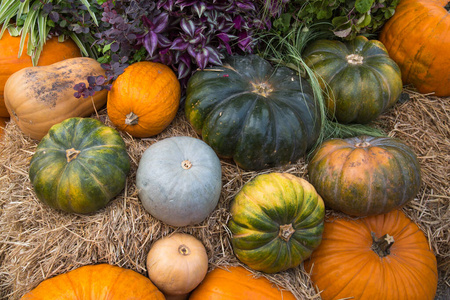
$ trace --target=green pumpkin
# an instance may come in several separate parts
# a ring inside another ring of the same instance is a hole
[[[202,135],[202,139],[222,158],[233,158],[237,165],[246,170],[256,170],[283,165],[296,162],[317,140],[320,130],[320,115],[310,85],[292,70],[285,67],[273,68],[269,62],[256,55],[247,56],[232,56],[227,58],[222,66],[196,72],[189,80],[187,88],[187,96],[185,104],[185,111],[187,118],[197,132]]]
[[[259,175],[244,185],[231,204],[231,217],[228,226],[232,234],[231,241],[234,252],[238,259],[253,269],[268,273],[274,273],[298,266],[302,261],[309,257],[314,249],[318,247],[321,242],[324,223],[324,203],[311,184],[305,180],[288,173],[270,173]]]
[[[37,197],[43,202],[54,208],[68,212],[87,214],[102,208],[124,188],[127,175],[130,169],[130,162],[124,142],[116,130],[105,125],[100,121],[89,118],[70,118],[53,126],[40,142],[31,160],[29,172],[29,176]]]
[[[309,179],[323,199],[327,207],[354,216],[363,216],[384,214],[402,206],[413,199],[419,191],[421,183],[421,174],[420,165],[412,149],[401,141],[390,137],[379,137],[361,136],[344,139],[331,139],[324,142],[314,153],[308,165]]]
[[[387,51],[383,44],[376,40],[369,40],[363,36],[359,36],[352,40],[345,43],[335,40],[318,40],[306,48],[303,54],[304,61],[315,73],[326,95],[326,107],[330,118],[334,118],[339,122],[344,124],[351,123],[365,124],[373,120],[397,102],[402,92],[402,84],[400,68],[389,56]]]

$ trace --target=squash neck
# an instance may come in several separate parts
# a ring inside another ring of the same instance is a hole
[[[394,239],[392,235],[386,234],[380,238],[377,237],[373,231],[372,234],[371,232],[373,242],[372,245],[371,249],[381,258],[382,258],[389,255],[390,253],[390,249],[394,243]]]

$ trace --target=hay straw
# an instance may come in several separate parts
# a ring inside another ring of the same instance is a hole
[[[245,183],[261,173],[277,172],[288,172],[297,176],[307,178],[306,165],[303,159],[292,165],[255,172],[244,171],[236,167],[233,162],[222,160],[223,188],[218,206],[205,221],[195,226],[177,228],[165,225],[146,212],[139,201],[135,185],[135,176],[138,163],[142,154],[152,143],[171,136],[198,136],[180,111],[172,124],[163,133],[149,139],[136,139],[122,132],[133,165],[124,191],[105,208],[91,215],[68,214],[51,209],[37,199],[28,178],[28,166],[38,142],[24,136],[15,124],[7,123],[4,137],[0,142],[0,299],[18,299],[26,292],[38,285],[42,280],[87,264],[108,263],[132,269],[146,276],[145,258],[153,242],[173,232],[183,232],[192,234],[201,240],[207,249],[210,269],[241,264],[233,254],[226,225],[230,217],[229,205],[235,195]],[[383,129],[391,136],[401,139],[414,149],[422,166],[423,183],[419,195],[403,209],[420,227],[427,235],[438,260],[440,274],[438,296],[448,292],[450,280],[449,245],[449,230],[450,218],[448,177],[449,179],[450,143],[449,116],[450,98],[442,99],[430,96],[426,97],[407,90],[411,100],[395,106],[372,124]],[[291,291],[299,299],[321,299],[302,266],[279,273],[271,275],[252,271],[257,276],[263,276],[284,289]],[[112,127],[104,109],[95,117]]]

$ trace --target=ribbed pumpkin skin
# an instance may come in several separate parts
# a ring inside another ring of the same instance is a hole
[[[231,240],[234,252],[238,259],[253,269],[267,273],[274,273],[298,266],[303,260],[310,256],[311,252],[320,244],[323,229],[324,211],[324,204],[321,198],[316,192],[313,186],[305,180],[288,173],[270,173],[260,175],[244,185],[242,189],[235,197],[230,207],[231,217],[228,226],[232,234]]]
[[[297,161],[317,140],[320,129],[320,115],[310,86],[305,80],[299,81],[299,77],[292,70],[282,67],[275,70],[267,61],[255,55],[248,56],[232,56],[225,60],[223,66],[196,72],[188,81],[185,109],[186,116],[196,131],[202,135],[202,139],[213,148],[220,157],[233,159],[242,169],[255,170],[282,165]]]
[[[434,92],[436,96],[442,97],[450,96],[450,50],[450,15],[448,11],[445,7],[449,2],[448,0],[401,0],[396,9],[394,14],[386,23],[383,27],[379,38],[385,45],[391,58],[400,66],[402,73],[402,78],[404,83],[413,84],[419,92],[424,93]]]
[[[181,94],[181,89],[180,84],[175,74],[169,67],[164,64],[146,61],[141,61],[128,66],[122,74],[113,82],[112,87],[108,94],[107,108],[107,112],[110,119],[120,130],[127,132],[135,137],[148,137],[153,136],[163,131],[174,119],[179,106]],[[133,116],[128,117],[132,112]]]
[[[200,139],[184,136],[178,136],[164,139],[153,144],[145,151],[140,160],[136,176],[136,185],[139,191],[139,197],[144,207],[151,215],[167,224],[174,226],[180,226],[193,225],[203,221],[214,209],[219,201],[222,185],[221,176],[222,174],[220,160],[212,149]]]
[[[124,188],[126,178],[130,168],[130,162],[124,142],[117,131],[94,119],[86,118],[70,118],[50,128],[49,132],[40,142],[31,160],[29,172],[30,179],[38,198],[51,207],[65,211],[85,214],[93,212],[103,207]],[[70,148],[81,152],[71,159],[67,156]]]
[[[352,299],[369,300],[433,300],[436,292],[438,276],[436,258],[431,250],[424,234],[404,213],[397,209],[387,214],[367,217],[354,220],[339,218],[326,220],[322,243],[312,254],[310,259],[305,261],[304,265],[307,272],[312,269],[311,279],[321,292],[322,300]],[[372,232],[378,239],[387,234],[393,237],[394,241],[387,256],[381,257],[371,249],[373,243]]]
[[[267,279],[263,277],[254,278],[254,276],[251,272],[240,266],[228,267],[224,269],[218,267],[208,273],[202,282],[193,292],[189,298],[189,300],[242,300],[246,299],[253,300],[294,300],[295,298],[291,292],[279,289]]]
[[[6,83],[4,93],[6,106],[13,120],[25,134],[35,139],[40,140],[52,126],[68,118],[89,116],[106,104],[107,91],[103,90],[95,93],[92,97],[84,98],[76,98],[74,87],[78,83],[83,82],[88,85],[86,77],[104,75],[104,70],[95,59],[86,57],[68,59],[46,66],[29,67],[20,70],[10,76]]]
[[[386,110],[397,102],[402,91],[402,81],[399,67],[389,56],[383,44],[376,40],[369,40],[363,36],[358,36],[354,40],[344,43],[337,40],[319,40],[313,43],[305,49],[303,56],[306,63],[319,76],[319,81],[323,90],[327,92],[326,106],[330,117],[335,117],[339,123],[355,123],[364,124],[373,120]]]
[[[355,216],[365,216],[386,213],[407,203],[417,195],[421,184],[421,172],[418,160],[412,149],[399,140],[387,137],[381,138],[363,136],[345,139],[331,139],[325,142],[317,149],[308,165],[309,180],[323,199],[327,207]]]
[[[32,63],[31,57],[27,55],[27,46],[28,38],[25,42],[22,55],[18,57],[19,53],[20,37],[12,37],[6,29],[0,41],[0,66],[2,66],[0,70],[0,117],[10,117],[4,102],[4,87],[7,80],[12,74],[24,68],[33,66]],[[41,53],[37,66],[49,65],[69,58],[80,57],[81,53],[77,45],[70,39],[63,42],[58,42],[58,38],[54,37],[46,42]]]
[[[55,300],[59,299],[70,300],[124,300],[128,299],[151,300],[164,300],[165,298],[162,293],[158,290],[148,278],[132,270],[106,264],[84,266],[48,279],[43,281],[34,289],[22,297],[21,300]]]

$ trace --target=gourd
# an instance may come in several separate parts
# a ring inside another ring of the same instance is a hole
[[[140,199],[145,209],[154,217],[169,225],[176,226],[194,225],[203,221],[214,209],[219,201],[222,185],[221,178],[222,174],[220,160],[212,149],[205,143],[199,139],[185,136],[176,136],[161,140],[151,145],[143,154],[140,160],[136,174],[136,186],[138,190]]]
[[[450,36],[449,29],[450,27],[449,0],[401,0],[396,8],[394,15],[390,18],[382,28],[379,38],[385,45],[390,56],[400,67],[402,74],[402,79],[405,84],[411,84],[415,86],[420,93],[433,93],[437,96],[442,97],[450,96],[450,50]]]
[[[155,242],[148,253],[146,262],[149,279],[166,295],[166,299],[187,299],[188,295],[204,278],[208,270],[208,257],[204,245],[196,238],[190,234],[180,233],[175,233],[171,235],[160,239]]]
[[[33,66],[31,57],[27,53],[27,48],[28,38],[26,38],[22,55],[19,58],[19,49],[21,37],[11,36],[8,30],[5,30],[0,40],[0,64],[2,67],[0,70],[0,117],[9,117],[9,113],[5,106],[4,97],[4,90],[7,79],[14,73],[24,68]],[[49,65],[69,58],[80,57],[81,53],[77,45],[70,39],[60,42],[58,41],[58,37],[54,37],[46,41],[37,64],[39,66]]]
[[[86,77],[104,75],[104,71],[100,64],[95,59],[86,57],[68,59],[46,66],[38,66],[21,69],[10,76],[6,83],[4,93],[5,103],[11,118],[25,134],[34,139],[40,140],[52,126],[68,118],[89,116],[105,104],[107,91],[103,90],[95,93],[92,97],[84,98],[75,98],[74,93],[74,86],[82,81],[88,86]]]
[[[423,232],[401,210],[395,210],[385,214],[355,219],[333,217],[326,220],[325,227],[321,244],[304,263],[305,270],[311,273],[311,280],[317,287],[323,300],[358,299],[433,300],[436,292],[438,276],[436,259]]]
[[[42,281],[38,286],[23,296],[20,300],[51,300],[55,299],[76,300],[120,300],[129,299],[152,300],[164,300],[165,298],[161,292],[157,289],[149,279],[133,270],[107,264],[98,264],[96,265],[87,265]]]
[[[127,175],[130,169],[130,160],[126,151],[125,143],[116,130],[105,125],[96,119],[86,118],[70,118],[53,126],[45,137],[39,143],[30,163],[29,176],[38,199],[53,208],[68,212],[85,214],[94,212],[102,208],[124,188]]]
[[[272,283],[265,277],[255,277],[255,275],[241,266],[232,266],[228,267],[217,267],[208,273],[202,282],[193,292],[188,300],[241,300],[245,299],[258,300],[292,300],[296,299],[292,293],[286,290],[281,289]]]
[[[228,224],[231,234],[231,241],[234,253],[239,260],[253,269],[267,273],[274,273],[297,267],[305,259],[310,256],[312,251],[320,244],[323,229],[324,213],[324,204],[321,198],[316,192],[313,186],[305,180],[288,173],[271,173],[259,175],[245,184],[232,201],[230,210],[231,216]]]
[[[185,113],[187,118],[197,133],[201,134],[203,140],[212,147],[219,157],[233,159],[239,167],[248,170],[257,170],[294,163],[301,157],[313,146],[319,136],[321,120],[318,105],[315,101],[311,87],[308,83],[292,70],[285,67],[273,68],[269,62],[256,55],[242,56],[235,55],[224,60],[223,66],[206,69],[197,72],[189,79],[186,92]]]
[[[302,55],[305,62],[314,72],[318,78],[326,97],[326,106],[329,118],[334,119],[341,123],[355,123],[364,124],[373,120],[397,102],[402,92],[402,84],[400,68],[389,56],[387,50],[381,42],[376,40],[369,40],[363,36],[359,36],[354,39],[345,43],[337,40],[319,40],[314,42],[306,48]]]
[[[118,129],[126,132],[135,137],[148,137],[156,135],[164,130],[172,121],[175,117],[179,106],[181,94],[180,84],[174,72],[167,66],[160,63],[145,61],[141,61],[128,66],[125,70],[113,83],[111,89],[108,94],[107,109],[108,116],[112,122]]]
[[[406,204],[416,196],[421,186],[421,168],[416,156],[412,149],[400,140],[388,137],[379,137],[361,136],[344,139],[329,139],[319,146],[308,164],[309,180],[323,199],[327,207],[355,216],[363,216],[387,213]]]

